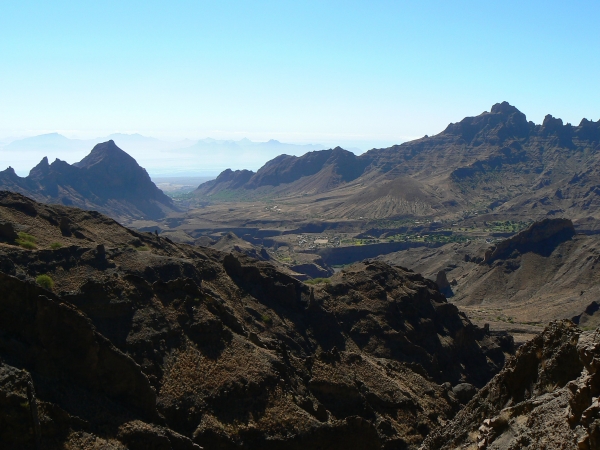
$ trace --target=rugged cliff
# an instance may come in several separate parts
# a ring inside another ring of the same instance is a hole
[[[448,426],[435,430],[425,441],[422,450],[467,448],[488,449],[567,449],[590,450],[600,448],[600,406],[598,399],[600,392],[600,335],[598,331],[582,332],[569,321],[551,323],[543,333],[519,349],[515,358],[510,360],[502,371],[476,395]]]

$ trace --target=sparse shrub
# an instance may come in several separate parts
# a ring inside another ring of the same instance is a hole
[[[59,249],[63,247],[63,244],[59,242],[55,242],[50,245],[50,248],[54,250]]]
[[[41,275],[39,275],[36,279],[36,283],[42,287],[49,290],[52,290],[54,286],[54,282],[51,277],[45,274]]]
[[[27,233],[23,232],[19,232],[18,235],[19,239],[26,241],[35,242],[36,242],[36,238],[33,236]]]
[[[149,247],[144,245],[144,246],[137,247],[136,250],[139,251],[150,251],[150,248]]]
[[[272,323],[272,318],[270,316],[266,315],[262,315],[262,321],[267,325],[271,325]]]
[[[16,243],[22,247],[28,249],[33,249],[37,248],[36,243],[36,238],[33,236],[24,232],[19,232],[18,235],[18,239],[15,240]]]

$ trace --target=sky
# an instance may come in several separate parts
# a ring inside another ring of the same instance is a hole
[[[451,122],[489,110],[494,103],[506,100],[517,107],[537,124],[549,113],[577,125],[582,118],[600,120],[600,1],[350,1],[240,1],[141,1],[63,2],[0,0],[0,139],[56,132],[75,138],[89,138],[115,133],[137,133],[166,139],[199,138],[269,140],[298,143],[316,143],[361,148],[382,147],[442,131]]]

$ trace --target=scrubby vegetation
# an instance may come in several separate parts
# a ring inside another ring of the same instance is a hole
[[[37,248],[36,242],[36,238],[33,236],[24,232],[19,232],[18,234],[18,238],[15,242],[22,247],[28,249],[33,249]]]
[[[50,248],[54,250],[59,249],[63,247],[63,244],[59,242],[55,242],[50,245]]]
[[[36,283],[42,287],[49,290],[52,290],[54,286],[54,282],[51,277],[45,274],[41,275],[39,275],[36,279]]]

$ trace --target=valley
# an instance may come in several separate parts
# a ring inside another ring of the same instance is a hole
[[[544,424],[537,419],[540,407],[550,410],[556,427],[565,427],[565,405],[552,403],[551,393],[571,404],[568,422],[578,428],[552,440],[581,441],[591,450],[600,440],[593,417],[600,384],[593,373],[600,355],[594,330],[600,325],[600,282],[597,267],[600,261],[600,176],[595,169],[600,155],[600,123],[583,120],[577,128],[548,116],[542,125],[535,125],[513,106],[502,102],[485,113],[448,126],[442,133],[386,149],[375,149],[358,156],[339,148],[274,158],[257,171],[228,170],[194,188],[194,179],[163,179],[154,183],[143,168],[112,141],[99,144],[78,164],[42,161],[24,178],[7,169],[0,176],[0,439],[29,448],[42,439],[48,448],[285,449],[293,448],[440,449],[456,444],[468,448],[504,448],[502,442],[544,444]],[[37,427],[30,433],[14,424],[30,421]],[[17,410],[12,401],[37,407]],[[524,419],[536,424],[534,431],[523,426]],[[556,369],[566,361],[573,370]],[[79,363],[70,355],[83,355]]]
[[[34,2],[3,2],[0,18],[0,109],[0,450],[600,450],[600,31],[600,2],[241,1],[135,2]]]

